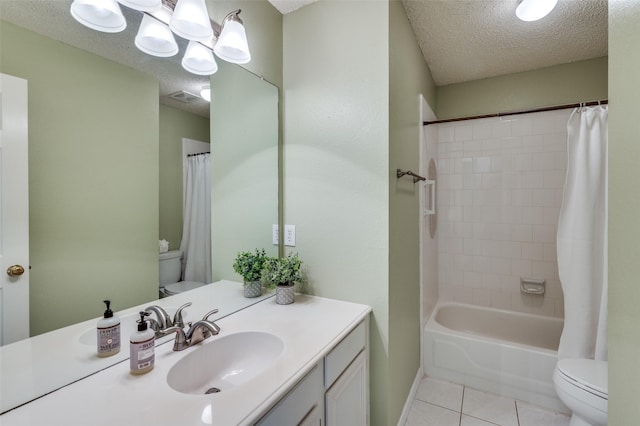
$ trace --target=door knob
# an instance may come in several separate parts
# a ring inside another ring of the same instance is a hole
[[[12,277],[16,277],[21,275],[25,272],[24,268],[20,265],[11,265],[7,270],[7,274]]]

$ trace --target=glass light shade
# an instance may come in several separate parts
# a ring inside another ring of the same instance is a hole
[[[115,0],[74,0],[70,7],[70,12],[74,19],[87,27],[98,31],[110,33],[116,33],[122,31],[126,28],[126,21],[119,6]]]
[[[228,62],[239,64],[243,64],[248,63],[251,59],[244,27],[242,23],[232,19],[225,21],[220,35],[214,47],[214,51],[218,57]]]
[[[201,75],[209,75],[213,74],[217,71],[218,67],[212,52],[209,49],[197,42],[190,41],[188,45],[184,56],[182,60],[182,65],[185,70],[194,74]]]
[[[516,9],[516,16],[523,21],[535,21],[541,19],[550,13],[556,6],[558,0],[520,0],[520,1]]]
[[[145,12],[150,12],[157,11],[162,5],[162,0],[116,0],[123,5],[133,9]]]
[[[204,85],[200,93],[201,97],[208,102],[210,102],[211,98],[211,92],[210,85]]]
[[[179,0],[176,5],[169,23],[171,30],[180,37],[190,40],[204,42],[212,39],[214,34],[212,28],[206,5],[204,0]]]
[[[179,49],[172,32],[166,25],[143,13],[143,17],[137,34],[135,38],[135,44],[137,48],[143,52],[153,56],[162,57],[170,57],[176,55]]]

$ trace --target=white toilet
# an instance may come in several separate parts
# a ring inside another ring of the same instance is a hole
[[[589,359],[563,359],[558,361],[553,376],[554,385],[559,398],[572,412],[570,426],[606,426],[608,413],[608,375],[607,370],[608,362]]]
[[[191,281],[180,281],[181,277],[181,272],[182,252],[179,250],[174,250],[159,254],[159,290],[161,297],[169,296],[200,287],[206,284],[201,282]]]

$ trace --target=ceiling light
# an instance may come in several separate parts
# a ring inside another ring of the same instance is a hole
[[[210,85],[208,84],[206,85],[204,85],[200,93],[201,97],[208,102],[212,101],[211,100],[211,94]]]
[[[118,5],[115,0],[74,0],[70,8],[71,14],[76,21],[92,29],[103,32],[114,33],[122,31],[126,28],[126,21]]]
[[[162,0],[116,0],[123,5],[133,9],[145,12],[151,12],[156,11],[161,8],[162,4]]]
[[[555,7],[558,0],[518,0],[519,2],[516,11],[516,16],[523,21],[536,21],[548,15]]]
[[[194,74],[201,75],[209,75],[213,74],[217,71],[218,67],[212,52],[208,48],[197,42],[190,41],[188,45],[184,56],[182,60],[182,65],[185,70]]]
[[[216,55],[222,59],[231,63],[242,64],[248,63],[251,59],[244,26],[242,21],[238,16],[241,10],[237,10],[228,14],[222,22],[222,29],[214,48]]]
[[[162,57],[170,57],[176,55],[179,51],[179,49],[172,32],[168,27],[147,14],[144,14],[137,34],[135,38],[135,46],[143,52],[153,56]]]
[[[172,31],[181,37],[189,40],[205,42],[212,39],[214,34],[212,28],[206,5],[204,0],[181,0],[177,2],[171,18],[169,24]]]

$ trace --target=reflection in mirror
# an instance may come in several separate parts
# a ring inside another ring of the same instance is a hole
[[[115,312],[158,298],[158,242],[160,227],[159,200],[170,200],[174,224],[181,215],[181,195],[164,196],[165,187],[181,187],[182,158],[166,157],[176,146],[162,147],[165,132],[176,132],[175,122],[167,126],[163,120],[182,116],[183,132],[174,137],[207,138],[195,132],[191,124],[201,119],[159,104],[158,82],[154,77],[83,50],[61,43],[5,21],[0,21],[0,71],[28,80],[29,119],[30,279],[30,312],[31,336],[99,316],[102,311],[102,300],[111,298]],[[278,155],[277,88],[234,65],[221,63],[219,73],[212,77],[212,111],[220,111],[220,118],[214,117],[211,128],[213,183],[212,212],[214,279],[241,279],[231,272],[231,260],[239,250],[263,247],[277,255],[277,247],[271,244],[271,224],[277,223]],[[173,229],[172,248],[179,248],[182,223],[168,226]],[[216,90],[228,90],[223,96],[216,96]],[[255,133],[249,136],[245,131],[254,126]]]

